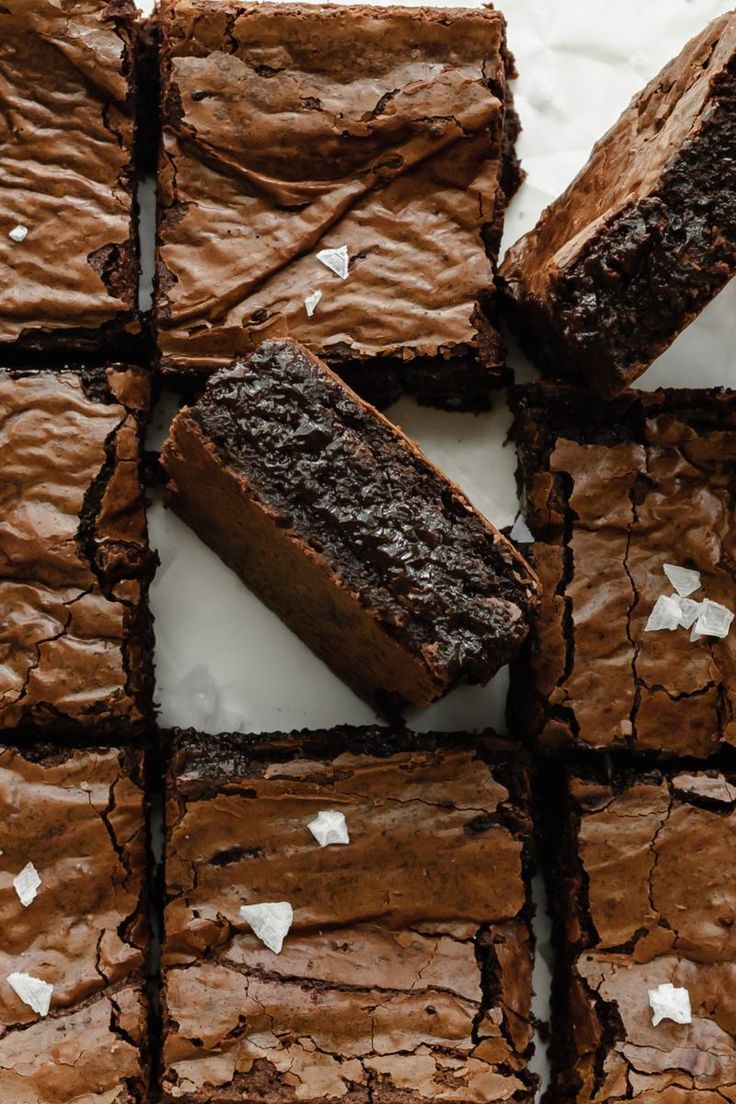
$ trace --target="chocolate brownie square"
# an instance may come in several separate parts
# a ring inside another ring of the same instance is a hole
[[[149,377],[141,370],[115,366],[81,372],[0,370],[0,731],[16,728],[53,729],[55,734],[94,727],[97,733],[128,732],[141,727],[151,711],[152,632],[145,598],[154,562],[148,548],[140,463],[141,436],[149,400]]]
[[[736,273],[736,117],[732,108],[736,89],[736,12],[718,17],[644,89],[594,149],[589,162],[561,197],[545,210],[537,226],[509,251],[499,272],[510,319],[531,356],[546,372],[572,374],[606,396],[620,392],[644,371]]]
[[[618,749],[667,755],[705,757],[736,741],[736,631],[729,626],[736,604],[736,391],[663,390],[652,393],[630,392],[608,403],[581,389],[545,384],[515,389],[511,402],[516,418],[513,433],[519,452],[519,478],[527,522],[535,540],[530,554],[542,581],[543,597],[529,647],[515,673],[512,699],[516,720],[543,748]]]
[[[172,506],[245,582],[347,682],[384,706],[427,705],[461,681],[485,683],[517,650],[527,631],[529,613],[536,603],[536,578],[513,547],[393,424],[364,402],[322,363],[295,342],[270,340],[244,362],[213,375],[199,401],[176,416],[162,454]]]
[[[189,1104],[230,1104],[240,1100],[414,1104],[427,1100],[493,1104],[510,1101],[532,1103],[535,1078],[526,1070],[531,1048],[531,945],[527,847],[530,829],[526,773],[517,750],[486,736],[419,737],[384,729],[347,729],[265,737],[175,735],[167,783],[166,904],[164,956],[164,1099]]]
[[[507,84],[514,67],[506,48],[504,16],[493,10],[224,3],[207,0],[164,0],[161,7],[162,138],[158,240],[157,338],[164,369],[205,374],[250,351],[263,338],[293,336],[323,357],[371,400],[385,402],[407,389],[443,406],[486,406],[490,387],[507,381],[502,341],[491,320],[494,277],[506,198],[519,179],[512,147],[518,125]]]
[[[75,351],[108,347],[126,331],[135,332],[138,265],[133,159],[135,112],[135,4],[130,0],[74,0],[61,4],[54,0],[4,0],[0,8],[0,38],[3,61],[0,95],[4,121],[0,138],[0,343],[5,359],[13,353]]]
[[[146,1104],[149,1073],[148,1012],[145,985],[148,927],[145,911],[145,864],[146,834],[141,755],[132,751],[87,748],[61,751],[38,745],[23,749],[2,745],[0,754],[0,1099],[7,1104]]]
[[[736,829],[736,776],[716,770],[700,771],[680,768],[667,773],[616,773],[609,779],[578,775],[569,779],[565,801],[557,805],[551,829],[564,808],[564,831],[561,843],[546,835],[550,851],[550,898],[557,912],[558,957],[557,1003],[553,1042],[554,1083],[551,1097],[562,1104],[604,1104],[625,1099],[643,1104],[710,1104],[731,1099],[736,1078],[736,1023],[733,992],[736,904],[733,834]]]

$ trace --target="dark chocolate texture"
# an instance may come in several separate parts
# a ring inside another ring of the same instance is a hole
[[[240,1100],[411,1104],[429,1100],[492,1104],[503,1101],[531,1104],[535,1079],[526,1070],[531,1048],[531,948],[527,845],[530,828],[526,774],[516,751],[487,736],[419,737],[377,729],[342,729],[326,732],[261,737],[177,735],[168,777],[164,970],[164,1099],[189,1104],[230,1104]],[[239,914],[242,904],[288,900],[294,911],[293,923],[278,956],[261,944]],[[320,848],[306,826],[324,808],[344,812],[351,843]]]
[[[559,956],[553,1099],[563,1104],[603,1104],[624,1099],[644,1104],[719,1104],[736,1096],[736,1009],[733,992],[736,905],[733,833],[736,829],[736,777],[713,770],[678,769],[668,773],[614,775],[612,779],[581,776],[570,778],[566,797],[558,791],[555,821],[560,822],[560,804],[565,808],[562,841],[545,836],[550,852],[550,898],[556,911]],[[688,991],[693,1023],[676,1023],[666,1018],[654,1027],[648,992],[666,983]]]
[[[438,405],[487,406],[490,387],[506,381],[503,344],[491,320],[494,274],[507,194],[519,181],[513,143],[518,127],[508,84],[514,65],[506,47],[504,16],[489,9],[417,9],[226,3],[209,0],[164,0],[161,11],[163,131],[160,180],[157,317],[159,347],[165,369],[206,374],[249,352],[264,338],[292,336],[326,359],[369,399],[385,403],[407,389]],[[349,275],[344,281],[316,260],[319,250],[344,246],[349,253]],[[303,300],[317,290],[323,295],[310,318]]]
[[[97,733],[138,729],[150,714],[152,682],[152,633],[145,598],[152,570],[152,557],[148,549],[143,494],[139,470],[141,435],[149,401],[149,379],[144,371],[114,365],[106,370],[29,372],[6,370],[0,376],[0,729],[52,727],[55,733],[94,726]]]
[[[516,722],[545,748],[609,748],[676,756],[705,757],[736,741],[736,630],[723,639],[703,637],[693,641],[686,629],[643,632],[658,596],[673,593],[662,567],[667,562],[700,571],[702,588],[692,599],[708,598],[733,610],[736,605],[736,392],[685,390],[629,393],[607,403],[580,389],[544,384],[515,389],[511,401],[516,417],[513,433],[519,452],[519,476],[526,519],[535,540],[530,554],[542,581],[543,597],[527,650],[515,673],[512,706]]]
[[[595,148],[587,165],[560,198],[547,208],[536,227],[509,251],[500,272],[510,319],[528,351],[546,372],[575,375],[606,396],[619,392],[640,375],[696,316],[736,272],[736,131],[736,13],[721,15],[648,85]]]
[[[94,749],[53,751],[37,748],[23,751],[0,746],[0,1100],[9,1104],[146,1104],[148,1073],[147,1003],[144,990],[148,932],[144,898],[146,838],[141,756],[133,752]],[[54,986],[48,1016],[40,1016],[18,997],[6,979],[13,973],[23,973]],[[30,861],[41,879],[35,899],[24,907],[13,886],[13,880]]]
[[[82,0],[61,4],[56,0],[4,0],[0,8],[0,230],[0,344],[6,356],[97,349],[138,328],[135,317],[138,270],[133,164],[135,116],[135,6],[131,0]],[[15,226],[25,227],[28,235],[20,243],[9,236]]]
[[[174,507],[274,610],[349,682],[378,699],[426,704],[462,680],[484,682],[514,654],[526,634],[529,609],[536,603],[536,578],[515,550],[397,428],[361,400],[312,355],[292,341],[268,341],[250,359],[212,377],[200,402],[177,415],[162,455]]]

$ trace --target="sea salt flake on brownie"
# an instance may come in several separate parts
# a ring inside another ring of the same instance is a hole
[[[20,999],[24,1003],[40,1016],[44,1017],[48,1015],[53,989],[53,985],[27,974],[19,972],[14,972],[7,976],[8,983]]]
[[[32,862],[28,862],[18,875],[14,878],[13,883],[14,888],[22,905],[26,907],[30,905],[36,897],[38,889],[41,884],[41,879],[35,867]]]
[[[675,596],[660,595],[654,605],[644,629],[645,632],[664,630],[676,630],[680,624],[681,610],[679,602]]]
[[[347,246],[343,245],[339,247],[323,249],[316,254],[317,260],[343,280],[347,278],[349,266],[349,258]]]
[[[22,243],[28,235],[28,228],[21,224],[17,224],[9,233],[9,238],[17,243]]]
[[[293,908],[288,902],[266,902],[240,907],[240,915],[250,926],[257,937],[264,945],[277,954],[281,952],[284,939],[291,927],[293,920]]]
[[[331,810],[322,810],[315,819],[308,824],[308,828],[321,847],[333,844],[349,844],[350,840],[345,817],[342,812]]]
[[[648,992],[650,1006],[652,1010],[652,1026],[657,1026],[663,1020],[667,1019],[679,1024],[692,1024],[692,1014],[689,993],[686,988],[676,987],[671,983],[664,983]]]
[[[676,565],[665,563],[663,566],[664,573],[679,596],[684,598],[697,591],[701,586],[701,577],[699,572]]]
[[[734,613],[722,604],[705,598],[701,604],[699,616],[693,627],[693,638],[700,636],[710,636],[725,639],[729,633],[730,627],[734,619]]]
[[[679,603],[681,612],[680,619],[680,627],[687,629],[691,628],[700,614],[702,603],[689,598],[680,598]]]
[[[308,317],[312,317],[319,302],[322,296],[322,291],[318,289],[304,297],[304,305]]]

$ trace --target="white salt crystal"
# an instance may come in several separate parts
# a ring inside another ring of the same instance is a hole
[[[664,630],[676,630],[680,624],[681,611],[679,602],[676,597],[660,595],[654,605],[644,629],[645,632]]]
[[[692,1015],[689,994],[686,988],[675,987],[670,983],[664,983],[653,989],[648,991],[649,1003],[652,1010],[652,1025],[657,1026],[662,1020],[667,1019],[679,1024],[692,1024]]]
[[[28,234],[28,228],[21,224],[17,224],[9,233],[9,238],[17,243],[22,243],[26,238]]]
[[[699,615],[693,626],[692,634],[693,639],[699,636],[709,636],[723,639],[727,636],[734,618],[734,613],[721,604],[705,598],[701,604]]]
[[[699,572],[676,565],[665,563],[663,567],[664,572],[674,589],[680,597],[686,597],[698,590],[701,586],[701,577]]]
[[[327,248],[320,251],[316,254],[317,260],[319,261],[335,274],[342,279],[346,279],[348,275],[349,261],[348,248],[344,245],[336,248]]]
[[[13,880],[13,885],[21,903],[25,907],[29,906],[33,901],[37,895],[37,891],[41,884],[41,880],[32,862],[29,862]]]
[[[290,929],[293,919],[293,908],[288,902],[268,902],[250,905],[241,906],[240,911],[241,918],[248,923],[257,937],[264,945],[277,954],[281,952],[284,939]]]
[[[319,302],[322,296],[322,291],[318,289],[305,297],[304,302],[305,309],[308,317],[312,317]]]
[[[53,989],[52,985],[25,973],[15,973],[10,974],[7,978],[8,983],[20,999],[35,1012],[42,1017],[48,1016]]]
[[[318,816],[308,824],[308,828],[321,847],[333,844],[349,844],[350,840],[345,817],[340,811],[323,810],[319,812]]]

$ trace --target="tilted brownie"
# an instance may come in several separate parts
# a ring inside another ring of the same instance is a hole
[[[0,731],[17,727],[52,728],[55,734],[94,726],[97,733],[126,732],[139,728],[151,711],[152,636],[146,598],[153,562],[148,547],[139,461],[142,429],[149,403],[149,381],[144,371],[115,366],[85,372],[0,370]]]
[[[88,748],[61,751],[39,746],[24,750],[0,746],[0,1099],[7,1104],[146,1104],[149,1052],[145,972],[148,937],[144,885],[146,838],[141,756],[137,752]]]
[[[515,750],[486,734],[419,737],[386,729],[341,729],[320,733],[277,734],[264,737],[176,735],[167,783],[166,903],[164,959],[164,1099],[189,1104],[233,1104],[237,1101],[374,1104],[419,1104],[423,1101],[531,1104],[536,1079],[526,1070],[531,1050],[531,955],[528,849],[530,828],[526,772]]]
[[[213,376],[199,402],[176,416],[162,454],[172,506],[245,582],[348,683],[384,704],[429,704],[461,680],[484,683],[514,654],[526,634],[528,615],[536,600],[536,578],[509,542],[476,512],[459,489],[447,480],[399,430],[359,398],[310,353],[293,341],[265,341],[255,355]]]
[[[163,132],[159,199],[157,328],[164,369],[208,373],[249,352],[264,338],[294,336],[320,355],[372,401],[386,402],[407,389],[440,406],[487,406],[490,387],[506,381],[503,343],[491,320],[494,277],[506,198],[519,179],[513,144],[518,126],[507,81],[514,67],[506,48],[504,16],[491,10],[222,3],[217,0],[163,0],[160,17]]]
[[[126,331],[135,331],[138,261],[133,162],[135,99],[135,6],[132,0],[4,0],[0,8],[0,40],[3,45],[3,78],[0,95],[4,123],[0,131],[0,344],[6,358],[16,349],[21,359],[27,352],[76,351],[108,346]]]
[[[736,601],[736,392],[677,390],[627,394],[607,403],[580,389],[544,384],[516,389],[511,400],[516,418],[513,433],[519,453],[519,477],[526,519],[535,541],[530,554],[542,583],[543,597],[529,647],[515,674],[512,698],[518,723],[545,748],[623,749],[677,756],[708,756],[724,745],[736,745],[736,628],[730,628]]]
[[[574,374],[604,395],[616,394],[638,377],[711,300],[736,271],[736,118],[732,107],[736,90],[736,13],[718,18],[648,85],[595,148],[587,165],[560,198],[547,208],[536,227],[508,252],[500,272],[510,318],[523,344],[541,367],[554,374]]]
[[[736,776],[715,771],[680,770],[671,773],[615,774],[613,778],[571,777],[563,807],[564,839],[551,850],[550,899],[557,913],[558,955],[557,1000],[552,1049],[554,1081],[551,1097],[562,1104],[604,1104],[625,1099],[643,1104],[712,1104],[732,1098],[736,1081],[736,1022],[732,981],[736,954],[736,865],[732,834],[736,831]],[[559,805],[553,819],[560,822]]]

